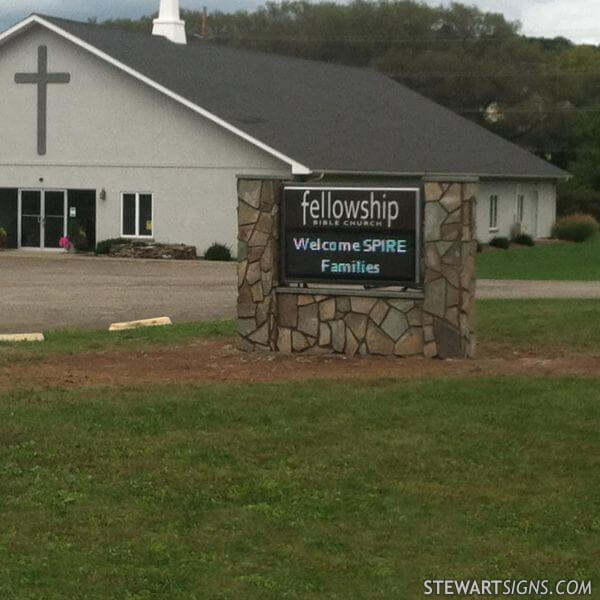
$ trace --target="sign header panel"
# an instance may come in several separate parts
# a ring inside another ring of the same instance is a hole
[[[405,285],[419,283],[420,211],[419,190],[400,188],[358,188],[297,186],[285,186],[282,209],[283,282],[328,283],[350,283],[368,285]]]

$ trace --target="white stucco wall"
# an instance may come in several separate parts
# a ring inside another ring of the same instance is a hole
[[[121,192],[152,192],[154,196],[154,238],[159,241],[194,244],[201,253],[214,241],[226,243],[235,249],[237,226],[236,174],[290,176],[290,168],[282,162],[56,35],[39,26],[0,48],[0,188],[87,189],[106,190],[106,201],[97,199],[97,240],[119,236],[121,232]],[[72,81],[67,85],[49,85],[47,155],[37,155],[37,111],[36,86],[14,83],[15,72],[35,72],[37,68],[37,47],[42,44],[48,46],[49,72],[70,72]]]
[[[523,219],[521,226],[521,231],[530,235],[535,238],[543,238],[550,237],[552,226],[556,219],[556,186],[554,181],[483,179],[480,184],[477,213],[477,234],[479,241],[485,243],[497,236],[510,237],[511,229],[517,218],[517,197],[519,193],[524,196]],[[497,230],[490,230],[490,198],[493,194],[498,196],[498,225]]]

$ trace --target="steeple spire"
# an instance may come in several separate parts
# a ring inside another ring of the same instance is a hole
[[[164,36],[174,43],[183,44],[187,43],[185,28],[185,22],[180,17],[179,0],[161,0],[159,13],[159,17],[153,21],[153,35]]]

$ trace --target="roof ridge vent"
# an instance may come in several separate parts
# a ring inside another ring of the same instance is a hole
[[[153,21],[153,35],[164,36],[172,42],[179,44],[187,44],[185,28],[185,22],[180,17],[179,0],[161,0],[159,14],[158,18]]]

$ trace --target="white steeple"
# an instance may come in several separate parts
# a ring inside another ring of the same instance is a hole
[[[174,43],[183,44],[187,44],[185,28],[185,23],[180,17],[179,0],[161,0],[160,6],[159,17],[153,21],[153,35],[164,36]]]

